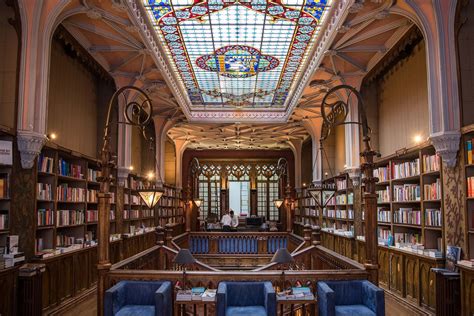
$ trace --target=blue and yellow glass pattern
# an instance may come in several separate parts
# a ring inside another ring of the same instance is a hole
[[[165,48],[169,61],[176,69],[194,107],[225,107],[235,105],[243,105],[256,108],[282,108],[286,105],[293,83],[300,78],[319,33],[320,26],[331,6],[332,0],[142,0],[159,38]]]

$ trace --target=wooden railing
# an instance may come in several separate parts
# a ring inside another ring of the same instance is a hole
[[[191,232],[189,233],[180,235],[172,239],[171,246],[178,248],[189,248],[192,253],[196,255],[224,254],[253,255],[274,254],[280,248],[287,248],[290,252],[301,248],[305,242],[303,238],[292,234],[284,233],[275,233],[263,232],[259,233],[253,232]]]

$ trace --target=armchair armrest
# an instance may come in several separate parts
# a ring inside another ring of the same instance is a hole
[[[168,316],[172,316],[172,287],[171,282],[165,280],[155,293],[155,312],[157,316],[159,311],[163,311],[160,315]]]
[[[268,316],[269,315],[276,315],[276,294],[271,282],[264,282],[264,286],[265,308]]]
[[[317,294],[319,314],[321,316],[335,316],[335,292],[324,282],[317,282]]]
[[[225,316],[225,312],[227,307],[227,296],[226,298],[227,287],[225,282],[220,282],[218,286],[216,297],[216,315],[219,316]]]
[[[371,309],[377,316],[381,316],[385,315],[384,292],[383,290],[375,285],[368,281],[364,281],[362,284],[363,294],[363,301],[364,305]]]
[[[109,289],[105,292],[104,309],[104,316],[113,316],[124,306],[126,298],[125,295],[126,291],[125,287],[127,283],[123,281],[118,283]]]

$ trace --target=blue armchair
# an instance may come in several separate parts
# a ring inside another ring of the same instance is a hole
[[[121,281],[111,288],[107,290],[105,294],[104,311],[105,316],[136,316],[140,315],[161,316],[172,316],[172,287],[171,282],[167,281],[159,282],[137,281]]]
[[[319,312],[319,316],[337,316],[385,316],[384,291],[368,281],[362,280],[355,280],[353,281],[334,281],[318,282],[317,289]]]
[[[217,291],[217,316],[246,316],[250,315],[255,316],[276,316],[276,294],[272,286],[271,282],[220,282]]]

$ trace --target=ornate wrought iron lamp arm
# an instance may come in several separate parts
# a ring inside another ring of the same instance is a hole
[[[115,159],[112,157],[110,147],[110,127],[112,123],[112,108],[118,105],[119,96],[123,96],[125,101],[124,108],[124,113],[125,122],[118,122],[118,124],[127,124],[139,127],[143,131],[150,121],[152,112],[151,99],[140,89],[133,86],[125,86],[116,91],[109,101],[107,115],[105,124],[102,149],[100,155],[101,173],[101,177],[98,179],[100,183],[100,191],[98,195],[98,211],[99,215],[98,232],[98,286],[97,290],[98,298],[97,303],[98,315],[103,315],[104,311],[103,301],[106,288],[106,277],[111,265],[109,257],[109,240],[110,192],[110,186],[112,179],[111,172],[115,164]],[[130,96],[131,100],[127,100]]]
[[[373,150],[370,144],[370,131],[362,98],[360,94],[354,87],[347,85],[339,85],[329,90],[324,97],[321,104],[321,111],[323,122],[321,137],[322,140],[326,139],[332,128],[338,125],[347,124],[355,124],[361,127],[362,133],[362,140],[364,144],[364,149],[361,155],[365,161],[360,165],[364,175],[364,194],[366,226],[365,242],[366,248],[366,260],[364,264],[370,275],[370,279],[374,284],[378,284],[378,251],[377,228],[377,209],[375,189],[375,183],[379,180],[373,176],[374,164],[374,157],[380,154]],[[350,110],[351,96],[354,95],[357,103],[358,117],[358,121],[345,121]],[[347,100],[340,100],[341,91],[346,91]],[[338,98],[338,101],[331,103],[328,101],[334,97]]]

